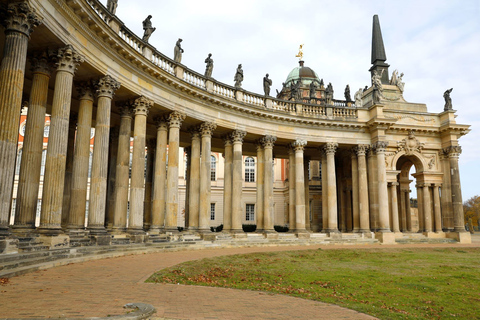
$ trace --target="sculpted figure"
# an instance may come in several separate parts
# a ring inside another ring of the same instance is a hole
[[[402,82],[404,74],[405,73],[401,73],[399,77],[398,75],[397,82],[396,84],[399,89],[402,94],[404,90],[404,86],[405,84],[406,83]]]
[[[180,38],[179,38],[176,43],[174,50],[174,61],[181,64],[182,54],[184,51],[181,47],[181,42],[184,41]]]
[[[272,84],[272,80],[268,78],[269,76],[269,74],[265,74],[267,75],[263,78],[263,85],[265,96],[269,96],[270,94],[270,87]]]
[[[296,100],[300,100],[300,91],[301,81],[299,80],[298,79],[297,83],[292,83],[291,86],[291,99]]]
[[[355,104],[357,108],[361,108],[363,104],[362,98],[364,89],[360,88],[359,89],[355,94],[354,96],[355,102]]]
[[[363,92],[367,91],[368,89],[368,85],[366,85],[363,90]]]
[[[390,85],[397,85],[398,70],[397,69],[393,71],[392,76],[390,81]]]
[[[316,98],[316,86],[313,80],[310,84],[310,99],[312,99]]]
[[[150,14],[143,22],[144,35],[143,36],[142,40],[146,42],[148,42],[149,39],[151,35],[151,34],[157,29],[152,27],[151,19],[152,17]]]
[[[206,66],[205,77],[210,78],[212,76],[213,68],[213,59],[211,58],[212,54],[210,52],[205,60]]]
[[[378,89],[378,90],[382,91],[383,89],[383,88],[381,80],[382,75],[383,75],[384,70],[383,68],[380,74],[377,74],[379,73],[375,70],[374,70],[372,78],[372,85]]]
[[[118,4],[118,0],[108,0],[107,3],[107,10],[111,12],[111,13],[115,15],[116,9]]]
[[[451,110],[452,110],[452,101],[450,95],[450,94],[453,90],[453,88],[452,88],[445,91],[443,97],[444,95],[445,102],[444,111]]]
[[[347,102],[353,101],[351,99],[351,95],[349,86],[348,83],[345,89],[344,95]]]
[[[243,64],[239,64],[236,71],[234,78],[235,85],[234,83],[235,88],[241,88],[243,79],[244,79],[242,65]]]

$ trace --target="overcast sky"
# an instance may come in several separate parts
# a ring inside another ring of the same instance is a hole
[[[345,86],[349,84],[353,93],[359,88],[370,84],[371,31],[373,15],[378,13],[390,71],[397,69],[404,74],[405,88],[404,97],[409,102],[426,103],[429,112],[442,112],[444,104],[443,94],[445,90],[453,87],[452,97],[453,107],[457,112],[457,123],[472,125],[471,132],[460,139],[463,152],[460,158],[463,201],[480,193],[480,92],[480,21],[480,1],[420,1],[390,1],[250,0],[237,1],[219,0],[164,0],[160,1],[142,0],[119,0],[117,15],[127,27],[141,37],[143,33],[142,22],[150,13],[153,17],[151,22],[156,29],[149,41],[159,51],[172,58],[174,45],[178,38],[183,38],[182,46],[184,51],[182,63],[191,69],[203,74],[205,70],[205,59],[210,52],[214,62],[213,78],[232,86],[235,71],[238,64],[242,62],[244,73],[243,89],[257,93],[263,93],[262,80],[267,72],[273,81],[272,93],[280,89],[288,74],[298,63],[297,53],[300,44],[304,44],[304,64],[313,69],[327,83],[332,82],[335,92],[335,98],[342,99]]]

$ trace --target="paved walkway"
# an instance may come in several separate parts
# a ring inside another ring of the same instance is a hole
[[[334,305],[281,295],[274,295],[259,292],[219,288],[143,283],[154,271],[186,261],[225,255],[258,252],[314,249],[321,246],[305,246],[303,247],[272,247],[213,249],[192,251],[166,252],[135,255],[83,262],[49,269],[11,278],[7,284],[0,286],[0,318],[69,317],[101,317],[124,314],[123,305],[130,302],[140,302],[152,304],[157,310],[155,317],[173,319],[329,319],[375,319],[372,317]],[[354,248],[354,246],[323,246],[324,249]],[[374,245],[360,247],[366,249],[379,247],[384,248],[389,246]],[[398,245],[390,247],[403,248],[408,245]],[[425,246],[449,246],[447,245],[421,245]],[[464,246],[480,246],[478,243]]]

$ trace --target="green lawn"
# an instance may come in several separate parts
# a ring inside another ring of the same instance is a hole
[[[279,252],[226,256],[188,262],[163,270],[151,276],[146,282],[168,283],[213,286],[273,292],[336,304],[353,309],[384,319],[480,319],[480,248],[410,248],[406,249],[337,249]]]

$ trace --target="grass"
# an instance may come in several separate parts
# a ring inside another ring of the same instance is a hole
[[[278,252],[217,257],[183,263],[156,273],[146,281],[149,282],[212,286],[264,291],[283,294],[335,304],[385,319],[480,319],[480,248],[411,248],[406,249],[338,249]]]

